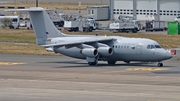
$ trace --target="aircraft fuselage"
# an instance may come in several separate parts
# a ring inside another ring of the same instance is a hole
[[[160,62],[164,60],[168,59],[172,57],[170,53],[164,49],[160,47],[160,45],[156,42],[152,40],[148,39],[138,38],[130,38],[120,37],[114,36],[116,37],[111,37],[117,40],[114,40],[108,44],[113,50],[113,54],[109,56],[103,56],[99,55],[99,60],[107,61],[111,60],[118,61],[128,61],[126,62],[135,61],[154,62]],[[83,50],[79,47],[72,47],[68,48],[64,46],[55,50],[56,53],[60,53],[70,57],[81,59],[86,59],[87,56],[81,53],[81,50]],[[149,44],[155,46],[151,48],[147,48]],[[73,41],[74,40],[79,39],[78,37],[74,37]],[[93,43],[90,45],[96,48],[97,47],[93,46]],[[63,40],[65,40],[67,39],[65,38],[63,38]],[[156,44],[159,47],[155,47]],[[60,40],[62,41],[62,39],[61,38]],[[82,37],[81,37],[81,38],[85,39]],[[101,42],[102,44],[104,43],[102,42]],[[55,40],[54,43],[56,42]],[[56,40],[58,40],[57,38]]]

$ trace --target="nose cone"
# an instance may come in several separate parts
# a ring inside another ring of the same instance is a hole
[[[164,58],[165,60],[170,59],[173,57],[169,52],[167,52],[164,54]]]

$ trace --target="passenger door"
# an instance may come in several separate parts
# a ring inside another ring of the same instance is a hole
[[[136,46],[136,54],[138,55],[142,54],[142,45],[138,44]]]

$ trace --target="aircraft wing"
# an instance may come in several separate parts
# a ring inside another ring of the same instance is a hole
[[[87,39],[80,40],[72,41],[74,40],[68,41],[67,41],[55,44],[41,45],[42,46],[46,48],[51,47],[58,47],[69,46],[73,46],[74,45],[75,46],[81,44],[85,44],[97,42],[106,42],[110,41],[115,40],[114,38],[110,38],[106,37],[108,38],[101,38],[103,37],[98,38],[90,37]],[[74,38],[76,38],[75,36]]]

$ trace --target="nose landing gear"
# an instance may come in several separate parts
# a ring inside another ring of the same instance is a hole
[[[158,63],[157,67],[158,66],[159,67],[163,67],[163,63]]]

